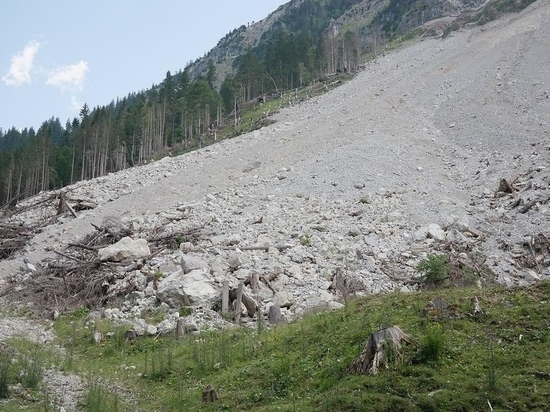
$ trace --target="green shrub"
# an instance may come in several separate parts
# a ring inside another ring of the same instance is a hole
[[[435,363],[439,362],[445,348],[445,338],[443,330],[439,325],[428,330],[422,342],[420,349],[419,357],[419,361],[423,363]]]
[[[18,378],[19,382],[25,387],[31,389],[36,389],[41,381],[42,381],[44,369],[44,354],[40,347],[37,344],[29,353],[21,354],[18,361],[18,367],[19,371]]]
[[[3,350],[0,354],[0,398],[8,398],[10,394],[9,387],[10,374],[11,368],[12,358],[10,354],[4,351],[4,348],[0,348]]]
[[[89,412],[116,412],[124,410],[124,406],[118,395],[112,393],[96,380],[94,380],[89,383],[84,400],[84,411]]]
[[[448,263],[448,259],[446,255],[435,255],[431,254],[424,260],[419,263],[416,269],[421,275],[421,281],[424,287],[433,288],[442,287],[449,276],[450,266]]]
[[[300,238],[300,244],[303,246],[310,246],[311,244],[311,236],[308,234],[303,234]]]

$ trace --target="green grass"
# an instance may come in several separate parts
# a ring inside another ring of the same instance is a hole
[[[83,401],[82,409],[87,412],[121,412],[128,409],[127,407],[118,395],[107,389],[105,385],[94,379],[89,379],[89,383]]]
[[[342,310],[312,314],[301,320],[269,330],[236,328],[220,332],[209,332],[179,340],[174,336],[159,338],[141,337],[133,344],[123,339],[125,329],[103,320],[94,327],[111,336],[97,345],[89,339],[94,329],[84,325],[87,311],[80,310],[61,316],[54,324],[59,344],[65,348],[65,354],[52,354],[51,348],[38,346],[21,339],[10,339],[9,357],[0,362],[5,368],[9,386],[20,382],[35,401],[31,401],[12,390],[7,399],[0,399],[0,410],[52,411],[39,378],[42,365],[54,364],[81,377],[100,376],[101,382],[89,378],[81,406],[84,411],[356,411],[469,411],[488,410],[488,401],[494,410],[535,411],[550,411],[550,282],[542,282],[527,288],[445,288],[408,294],[398,293],[370,296],[352,301]],[[391,325],[397,325],[417,341],[417,345],[405,345],[403,358],[375,376],[354,376],[347,373],[346,368],[358,356],[371,332]],[[424,308],[436,298],[447,301],[452,309],[448,315],[428,316]],[[206,385],[214,385],[220,399],[208,405],[201,402],[201,394]],[[471,316],[473,295],[478,297],[486,316]],[[113,387],[124,388],[122,393],[113,391]]]
[[[62,316],[56,325],[61,344],[72,346],[74,355],[71,369],[83,376],[100,376],[107,382],[117,382],[137,397],[134,404],[144,411],[176,411],[185,410],[208,411],[465,411],[488,410],[488,400],[495,410],[536,411],[550,410],[550,368],[550,282],[542,282],[529,288],[443,289],[407,294],[398,293],[368,297],[352,301],[341,310],[310,315],[303,320],[266,330],[235,329],[191,335],[179,342],[175,337],[155,338],[140,337],[136,343],[120,342],[115,336],[99,344],[91,344],[89,337],[91,332],[83,327],[83,319]],[[358,356],[371,332],[388,325],[396,325],[417,340],[419,344],[405,346],[404,359],[374,376],[350,376],[346,371],[349,364]],[[421,314],[428,303],[436,297],[448,301],[454,309],[451,317],[439,316],[437,321]],[[201,391],[210,384],[216,388],[220,400],[210,404],[201,403]],[[483,319],[470,317],[471,297],[478,297],[486,313]],[[131,410],[131,404],[120,401],[113,410]]]
[[[0,346],[0,410],[8,412],[17,410],[38,411],[49,411],[49,407],[45,400],[47,396],[44,390],[43,375],[46,364],[49,360],[51,354],[40,345],[20,338],[11,338]]]

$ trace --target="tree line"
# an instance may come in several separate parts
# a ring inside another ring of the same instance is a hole
[[[261,96],[268,96],[310,84],[325,76],[341,71],[354,70],[358,66],[363,49],[359,35],[350,31],[337,38],[316,38],[307,30],[295,33],[279,28],[271,34],[271,39],[254,48],[249,49],[235,60],[232,73],[226,76],[218,90],[215,86],[217,77],[215,65],[210,61],[207,72],[192,81],[187,70],[167,74],[163,81],[147,90],[130,94],[107,105],[91,108],[85,103],[78,116],[62,125],[58,118],[52,118],[44,122],[36,131],[32,128],[20,130],[13,128],[0,132],[0,205],[14,204],[19,200],[46,190],[60,188],[80,180],[90,179],[143,163],[160,153],[166,153],[176,147],[186,149],[202,146],[204,137],[236,119],[245,105]]]

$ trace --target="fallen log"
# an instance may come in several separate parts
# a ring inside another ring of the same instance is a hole
[[[262,250],[267,252],[270,248],[274,248],[279,250],[280,251],[288,249],[289,249],[295,246],[292,245],[276,245],[272,246],[230,246],[222,248],[224,250],[234,250],[251,251]]]
[[[519,213],[525,214],[526,213],[536,204],[540,201],[538,199],[534,199],[527,203],[520,209],[519,208]]]

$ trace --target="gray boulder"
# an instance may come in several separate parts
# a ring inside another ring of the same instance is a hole
[[[137,239],[135,240],[129,237],[123,237],[121,240],[114,244],[98,250],[98,256],[101,261],[113,261],[120,262],[125,260],[141,258],[150,255],[150,250],[147,241],[144,239]]]
[[[446,239],[446,235],[444,230],[437,224],[430,224],[428,227],[428,235],[429,237],[439,241],[445,241]]]
[[[159,284],[156,295],[158,299],[172,307],[177,308],[182,306],[201,305],[208,304],[219,295],[219,291],[213,287],[213,280],[210,274],[202,270],[197,269],[185,274],[182,270],[178,270],[162,280]]]
[[[186,274],[194,270],[202,270],[209,271],[209,267],[208,263],[199,256],[191,255],[184,255],[181,259],[181,266],[185,274]]]

